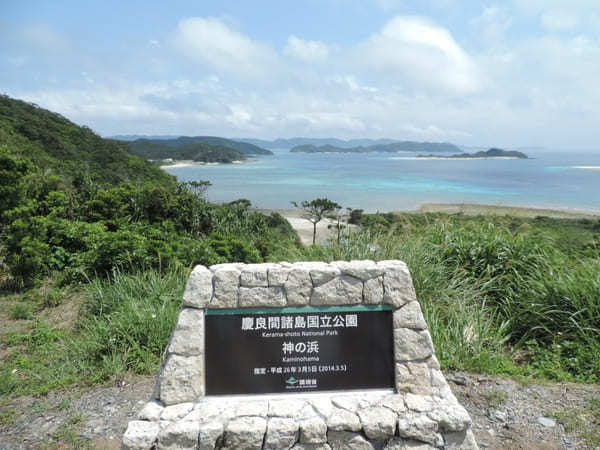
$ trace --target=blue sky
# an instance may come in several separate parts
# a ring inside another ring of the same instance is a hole
[[[481,146],[541,146],[566,149],[598,150],[600,115],[600,3],[596,0],[510,0],[494,3],[447,0],[422,0],[168,1],[80,1],[5,0],[0,3],[0,92],[47,107],[104,135],[125,134],[174,134],[269,138],[298,136],[351,138],[362,137],[444,141]]]

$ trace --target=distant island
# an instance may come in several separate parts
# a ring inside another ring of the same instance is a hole
[[[473,153],[463,153],[446,156],[429,154],[425,155],[420,154],[416,156],[419,158],[433,158],[437,159],[441,158],[448,159],[495,159],[493,158],[502,159],[528,159],[527,155],[518,151],[509,151],[496,148],[492,148],[486,151],[480,151]]]
[[[321,145],[317,146],[312,144],[299,145],[292,148],[289,152],[300,153],[359,153],[382,152],[394,153],[399,152],[421,152],[425,151],[429,152],[440,153],[458,152],[462,151],[456,145],[449,143],[436,143],[424,142],[400,141],[391,143],[370,145],[366,146],[346,147],[340,147],[329,144]]]
[[[223,138],[206,136],[205,137],[184,137],[164,139],[157,138],[151,139],[143,138],[127,142],[132,153],[148,160],[169,163],[181,160],[204,163],[231,163],[246,160],[248,155],[270,155],[272,152],[248,143],[238,142]]]
[[[366,147],[376,145],[396,143],[400,141],[386,138],[374,139],[363,138],[359,139],[352,139],[346,140],[334,138],[317,138],[295,137],[293,138],[280,138],[273,140],[268,140],[249,138],[238,138],[237,141],[250,143],[266,149],[291,149],[297,146],[306,145],[312,145],[316,146],[329,145],[341,148]]]

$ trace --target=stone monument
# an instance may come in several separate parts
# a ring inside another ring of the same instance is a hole
[[[141,410],[137,420],[131,421],[123,437],[123,448],[130,449],[419,449],[477,449],[468,413],[454,397],[440,369],[429,333],[418,302],[407,266],[401,261],[314,262],[269,264],[225,264],[195,267],[186,285],[181,312],[170,340],[152,399]]]

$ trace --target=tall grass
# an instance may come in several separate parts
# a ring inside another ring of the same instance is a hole
[[[54,327],[43,321],[35,322],[31,330],[23,333],[10,333],[5,336],[2,343],[12,350],[10,355],[0,367],[0,394],[41,394],[77,383],[82,384],[95,383],[122,377],[128,372],[154,374],[158,369],[162,353],[175,324],[188,271],[184,269],[175,269],[162,274],[156,271],[147,271],[134,274],[114,273],[111,278],[94,280],[86,287],[86,299],[77,328],[69,330]]]
[[[347,234],[339,244],[308,249],[306,257],[313,260],[360,259],[403,259],[410,268],[418,297],[421,303],[434,340],[439,358],[445,367],[517,374],[533,373],[547,378],[568,379],[592,382],[600,380],[600,260],[587,257],[574,257],[560,250],[551,237],[543,233],[513,232],[508,228],[483,221],[464,222],[443,217],[427,222],[402,224],[401,230],[392,228],[377,233],[373,227]],[[516,364],[516,355],[526,355],[524,367]]]
[[[175,324],[180,307],[182,293],[187,271],[179,269],[162,274],[154,271],[148,271],[133,275],[115,273],[110,280],[94,280],[88,287],[78,348],[79,360],[96,368],[96,377],[100,379],[130,370],[140,373],[152,374],[158,366],[162,352]]]

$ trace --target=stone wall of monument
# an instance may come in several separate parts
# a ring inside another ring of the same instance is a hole
[[[469,415],[453,395],[440,370],[428,329],[416,297],[408,268],[402,261],[315,262],[268,264],[224,264],[209,267],[197,266],[190,275],[183,298],[183,306],[169,344],[153,397],[141,411],[138,420],[130,422],[123,439],[123,448],[166,448],[331,449],[477,448],[472,432]],[[205,353],[204,326],[205,312],[209,309],[272,308],[343,305],[390,305],[393,311],[393,345],[395,372],[395,392],[369,391],[343,391],[293,394],[238,396],[205,396]]]

